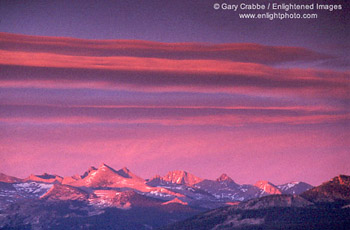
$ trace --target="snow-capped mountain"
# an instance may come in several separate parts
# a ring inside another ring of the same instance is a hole
[[[302,182],[292,182],[284,184],[275,186],[284,194],[291,194],[293,195],[300,194],[312,188],[313,188],[313,186],[309,184]]]
[[[234,183],[233,179],[226,174],[227,173],[223,173],[221,176],[216,179],[216,181],[220,182],[229,183]]]
[[[129,209],[135,207],[155,207],[161,205],[163,201],[151,198],[140,194],[134,191],[130,191],[104,190],[95,190],[89,200],[90,204],[96,205],[100,207],[114,207],[122,209]]]
[[[89,170],[87,175],[77,180],[73,181],[67,184],[77,187],[93,187],[97,188],[102,187],[124,187],[130,184],[134,185],[139,183],[143,183],[143,180],[138,177],[134,178],[126,173],[128,169],[117,171],[105,164],[101,164],[97,169]]]
[[[144,180],[131,172],[126,168],[116,170],[102,163],[98,168],[90,170],[86,176],[75,176],[70,180],[61,180],[72,183],[70,185],[57,182],[54,177],[48,176],[38,177],[46,181],[51,179],[51,183],[36,182],[29,180],[25,182],[10,183],[0,182],[0,229],[6,229],[14,227],[16,229],[46,229],[46,226],[53,226],[57,229],[83,229],[92,227],[96,229],[110,229],[114,221],[121,222],[117,225],[124,229],[149,229],[187,218],[204,210],[204,209],[189,206],[185,201],[180,200],[180,198],[187,198],[182,194],[174,192],[162,187],[152,187],[146,184]],[[98,222],[89,222],[95,218]],[[32,175],[31,179],[38,179]],[[40,218],[40,225],[36,224]],[[117,220],[113,217],[121,218]],[[125,220],[128,224],[123,224]],[[113,218],[111,223],[111,214]]]
[[[80,176],[80,178],[84,178],[89,175],[90,172],[98,170],[97,169],[97,168],[93,166],[90,166],[87,171],[85,171],[83,175]]]
[[[261,190],[251,185],[240,185],[236,183],[229,177],[225,174],[222,174],[218,179],[214,180],[204,180],[194,185],[195,187],[205,191],[213,195],[217,199],[223,201],[241,201],[258,197],[261,192]]]
[[[4,215],[0,215],[0,228],[5,226],[16,227],[15,222],[10,222],[14,218],[27,218],[25,222],[34,227],[38,217],[43,218],[51,225],[54,221],[57,226],[67,229],[64,218],[68,218],[76,224],[75,227],[80,228],[87,227],[83,224],[93,216],[106,220],[110,219],[110,212],[123,216],[126,212],[128,220],[141,221],[133,216],[147,216],[152,224],[149,226],[155,226],[159,223],[167,223],[189,217],[201,211],[229,205],[233,207],[243,207],[244,203],[248,207],[259,209],[263,207],[302,207],[310,202],[314,204],[314,200],[334,199],[347,196],[349,185],[349,180],[347,176],[340,176],[316,188],[304,193],[300,198],[293,195],[282,195],[287,193],[297,194],[311,187],[304,182],[293,182],[277,186],[267,181],[261,181],[254,185],[244,184],[238,184],[226,174],[222,174],[215,180],[202,179],[185,171],[172,171],[163,177],[157,176],[148,181],[136,175],[126,168],[116,170],[106,164],[102,164],[97,168],[91,167],[84,173],[68,177],[47,174],[37,175],[32,175],[25,179],[16,178],[1,174],[2,180],[7,182],[0,182],[0,209]],[[148,225],[134,225],[135,229],[149,229]],[[74,222],[76,217],[79,217],[84,223]],[[274,198],[269,195],[281,193]],[[165,220],[159,220],[160,215]]]
[[[76,187],[87,187],[95,189],[106,188],[117,188],[125,190],[133,190],[141,194],[146,195],[152,197],[156,197],[167,200],[183,196],[183,195],[169,190],[165,188],[159,187],[154,187],[147,185],[145,180],[131,172],[130,170],[125,167],[119,170],[118,171],[105,164],[101,164],[97,169],[93,167],[88,170],[88,174],[76,179],[64,180],[64,184],[70,185]]]
[[[20,201],[31,199],[38,199],[50,189],[53,185],[53,184],[42,183],[34,182],[28,182],[10,183],[0,182],[0,210],[15,202]]]
[[[166,202],[177,198],[183,202],[196,206],[215,202],[217,206],[230,202],[243,201],[272,194],[299,194],[312,186],[302,182],[296,183],[295,182],[277,186],[267,181],[259,181],[255,185],[239,184],[235,183],[227,174],[223,174],[215,180],[202,179],[192,174],[185,171],[171,171],[164,176],[156,176],[149,180],[145,180],[133,173],[125,167],[119,170],[116,170],[106,164],[102,164],[97,168],[92,166],[80,176],[78,174],[68,177],[63,177],[46,173],[41,175],[31,175],[24,180],[1,174],[1,178],[5,181],[12,181],[14,190],[8,190],[14,193],[20,193],[24,197],[37,197],[37,195],[31,196],[31,192],[23,193],[22,188],[31,188],[37,186],[46,188],[40,194],[43,198],[52,200],[57,199],[85,200],[99,197],[93,191],[113,190],[116,192],[133,191],[141,195],[161,199]],[[53,183],[58,185],[52,187]],[[72,194],[71,198],[68,194]],[[44,195],[47,191],[49,193]]]
[[[291,229],[349,229],[350,217],[350,176],[340,175],[326,182],[299,195],[281,194],[270,195],[244,201],[234,205],[220,208],[203,213],[178,223],[160,229],[165,230],[207,229],[277,229]],[[291,191],[297,185],[306,186],[300,183],[293,182],[287,184],[275,186],[281,189],[280,191]],[[262,188],[266,187],[266,190],[276,192],[275,188],[268,182],[258,183]]]
[[[264,181],[259,181],[255,183],[255,186],[262,190],[262,195],[267,194],[282,194],[282,193],[277,186],[271,183],[272,182]]]
[[[72,186],[59,184],[54,184],[46,193],[41,196],[40,195],[40,199],[53,200],[72,200],[87,201],[89,197],[89,193],[81,189]]]
[[[177,184],[191,186],[198,183],[204,180],[192,174],[185,171],[177,170],[174,171],[169,171],[166,175],[162,177],[158,175],[153,178],[149,180],[148,184],[152,186],[164,185],[173,184]]]

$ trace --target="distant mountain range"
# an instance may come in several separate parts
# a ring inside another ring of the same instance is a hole
[[[7,228],[28,229],[45,229],[45,225],[57,229],[75,229],[89,226],[93,229],[152,229],[168,225],[185,219],[205,211],[230,206],[228,209],[246,209],[253,210],[268,207],[301,207],[314,205],[315,201],[331,201],[342,199],[349,194],[347,189],[349,181],[342,176],[335,180],[315,188],[305,182],[291,182],[280,185],[275,185],[267,181],[260,181],[253,185],[246,184],[242,185],[236,183],[228,175],[223,174],[215,180],[202,179],[185,171],[172,171],[164,176],[156,176],[150,179],[146,180],[136,175],[126,168],[116,170],[105,164],[101,164],[98,168],[91,167],[80,175],[65,177],[47,174],[39,175],[31,175],[25,179],[21,179],[0,173],[0,229]],[[110,220],[117,217],[122,217],[120,222]],[[334,192],[323,192],[330,189]],[[338,184],[344,186],[338,189]],[[47,210],[51,210],[48,214]]]
[[[162,228],[164,230],[207,229],[222,229],[226,230],[231,229],[253,230],[262,229],[288,229],[292,230],[301,229],[349,229],[350,223],[350,176],[340,175],[326,182],[321,185],[303,192],[299,195],[277,194],[253,199],[239,203],[235,205],[220,208],[203,213],[181,222]],[[287,184],[282,186],[287,192],[289,185]],[[268,185],[270,191],[271,185]]]
[[[199,200],[205,201],[211,203],[220,203],[241,201],[273,194],[299,194],[313,187],[303,182],[293,182],[282,185],[274,185],[267,181],[260,181],[253,185],[240,185],[236,183],[227,175],[223,174],[216,180],[212,180],[202,179],[192,174],[185,171],[172,171],[163,177],[158,175],[148,180],[146,180],[136,175],[126,168],[116,170],[105,164],[101,164],[98,168],[91,167],[81,175],[77,175],[66,177],[62,177],[58,175],[51,175],[46,173],[41,175],[31,175],[25,179],[21,179],[3,174],[0,174],[0,182],[11,183],[15,186],[19,187],[23,185],[42,186],[42,184],[60,184],[70,188],[78,188],[91,196],[95,190],[118,190],[122,191],[131,190],[141,195],[156,198],[167,201],[177,198],[182,201],[190,204]]]

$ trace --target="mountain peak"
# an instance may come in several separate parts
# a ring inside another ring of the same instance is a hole
[[[332,180],[333,182],[338,183],[341,185],[350,186],[350,176],[342,175],[341,174],[339,175]]]
[[[187,172],[182,170],[174,170],[176,171],[171,171],[161,179],[171,183],[178,184],[193,185],[201,181],[202,181],[202,179],[193,175],[193,174]]]
[[[15,177],[14,177],[6,175],[7,174],[0,173],[0,182],[13,183],[22,181],[23,180]]]
[[[90,166],[87,171],[86,170],[82,176],[81,174],[81,178],[85,178],[90,172],[98,170],[97,169],[97,168],[93,166]]]
[[[148,184],[152,186],[155,186],[167,184],[180,184],[184,185],[191,186],[204,180],[192,174],[182,170],[175,170],[169,172],[164,176],[162,177],[158,175],[149,180]]]
[[[43,173],[45,174],[37,175],[31,174],[30,176],[23,180],[26,181],[31,181],[47,183],[61,183],[63,179],[61,176],[48,174],[49,173]]]
[[[124,167],[118,171],[122,171],[126,173],[129,173],[130,171],[127,167]]]
[[[231,179],[233,178],[230,178],[227,174],[223,173],[219,178],[218,177],[216,181],[221,182],[227,181],[228,182],[235,182]]]
[[[97,171],[101,172],[99,171],[110,171],[114,173],[118,173],[115,169],[104,163],[100,164],[100,165],[97,170]]]
[[[133,177],[137,178],[135,177],[140,178],[138,177],[131,172],[127,167],[123,167],[123,168],[117,171],[117,173],[121,176],[125,178],[135,178]]]
[[[349,203],[350,201],[350,176],[342,175],[338,175],[340,176],[335,177],[329,181],[325,182],[320,185],[309,190],[303,193],[302,196],[314,202],[331,202],[339,200],[347,201],[345,202]]]
[[[271,182],[263,180],[256,182],[254,186],[255,186],[263,190],[263,192],[270,194],[281,194],[281,192],[278,187],[271,183]]]
[[[36,175],[36,176],[41,178],[44,179],[52,179],[56,178],[56,175],[52,175],[47,173],[44,173],[40,175]]]
[[[275,186],[284,194],[288,194],[297,195],[302,193],[312,188],[313,188],[313,186],[304,182],[297,181],[299,182],[294,181],[292,182],[287,183],[280,185]]]
[[[48,193],[46,193],[40,197],[41,199],[54,200],[76,200],[85,201],[89,198],[89,194],[86,192],[78,188],[67,185],[55,184],[51,187],[52,188],[46,192]]]
[[[255,184],[255,185],[266,184],[272,184],[268,181],[264,180],[259,180],[261,181],[257,181]]]
[[[111,167],[104,163],[101,163],[98,168],[100,169],[101,168],[111,168]]]
[[[88,171],[97,170],[97,168],[93,166],[90,166],[88,169]]]

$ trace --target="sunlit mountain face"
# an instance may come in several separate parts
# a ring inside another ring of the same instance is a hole
[[[165,226],[208,210],[229,205],[236,205],[243,201],[270,195],[265,189],[255,185],[238,185],[227,174],[223,174],[216,180],[202,179],[188,172],[179,170],[171,171],[164,176],[155,176],[151,179],[146,180],[136,175],[126,168],[116,170],[104,163],[97,167],[91,167],[83,173],[65,177],[45,173],[41,175],[31,175],[23,179],[1,174],[0,181],[0,199],[1,209],[0,228],[25,228],[46,229],[42,226],[49,226],[61,229],[65,228],[72,229],[89,227],[104,229],[145,229]],[[291,187],[298,194],[302,192],[295,181]],[[113,222],[114,218],[122,218],[124,222],[120,225],[119,221]],[[284,192],[273,185],[280,194]]]
[[[45,173],[41,175],[31,175],[23,179],[1,174],[0,181],[5,188],[13,188],[13,191],[23,191],[23,198],[26,198],[26,194],[31,197],[35,197],[48,200],[77,200],[88,201],[94,203],[102,203],[101,199],[105,198],[110,201],[114,199],[121,192],[128,191],[132,191],[137,194],[162,200],[168,203],[173,200],[178,203],[189,204],[194,203],[194,206],[202,206],[198,202],[202,200],[220,206],[222,203],[229,202],[242,201],[273,194],[292,193],[299,194],[313,187],[303,182],[293,182],[287,183],[289,190],[283,189],[279,190],[278,186],[284,189],[285,185],[274,185],[268,181],[264,181],[265,185],[261,185],[260,181],[253,185],[245,184],[241,185],[234,182],[227,174],[222,174],[217,180],[202,179],[188,172],[179,170],[170,171],[164,176],[157,175],[149,179],[145,179],[132,173],[129,169],[125,167],[119,170],[116,170],[104,163],[97,167],[91,167],[80,175],[62,177],[58,175],[52,175]],[[266,189],[266,185],[273,187],[273,189]],[[298,184],[307,185],[301,187]],[[22,199],[19,195],[18,199]],[[97,201],[93,201],[96,197]]]
[[[303,213],[312,213],[306,215],[317,215],[322,211],[338,213],[341,217],[347,213],[350,200],[348,196],[349,184],[349,176],[341,175],[316,187],[303,182],[291,182],[280,185],[275,185],[267,181],[259,181],[253,185],[246,184],[242,185],[236,183],[227,174],[223,174],[215,180],[202,179],[188,172],[179,170],[171,171],[164,176],[155,176],[151,179],[145,179],[133,173],[125,167],[117,171],[103,162],[99,167],[91,167],[80,175],[64,177],[45,173],[41,175],[31,175],[24,179],[1,174],[0,180],[0,199],[1,209],[0,228],[5,229],[15,228],[20,229],[32,228],[37,229],[44,229],[48,226],[60,229],[94,228],[105,229],[146,229],[153,228],[186,229],[189,224],[195,229],[201,229],[205,224],[227,227],[238,227],[247,226],[264,227],[269,226],[271,218],[285,218],[281,217],[263,217],[268,210],[283,210],[297,218],[306,218]],[[334,225],[334,216],[330,216],[314,226],[341,226],[349,221],[348,217]],[[306,222],[300,225],[289,223],[280,226],[291,226],[298,227],[310,224]],[[246,212],[253,216],[249,219],[239,219]],[[184,221],[187,217],[192,219]]]
[[[172,229],[253,229],[299,229],[303,228],[310,229],[347,229],[350,223],[350,212],[349,185],[350,176],[340,175],[331,180],[323,183],[320,185],[304,192],[299,195],[291,195],[283,194],[266,196],[242,202],[238,204],[209,211],[195,216],[184,221],[180,222],[161,228],[169,230]],[[281,186],[285,188],[286,184]]]

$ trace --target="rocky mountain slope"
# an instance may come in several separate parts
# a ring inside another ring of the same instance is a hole
[[[325,202],[333,202],[338,201],[346,203],[350,203],[350,176],[342,175],[338,175],[340,176],[335,177],[331,180],[324,183],[301,194],[301,196],[313,202],[318,202],[316,203]]]
[[[269,182],[265,182],[258,185],[240,185],[227,175],[223,174],[216,180],[203,179],[185,171],[171,171],[164,176],[156,176],[148,181],[136,175],[126,168],[116,170],[105,164],[101,164],[98,168],[91,167],[83,173],[65,177],[45,173],[41,175],[31,175],[24,179],[15,178],[4,174],[0,174],[0,228],[35,229],[46,229],[42,226],[52,226],[59,229],[71,229],[101,226],[101,220],[110,229],[149,229],[166,225],[187,218],[204,211],[215,208],[230,205],[236,205],[240,202],[273,194],[277,194],[292,190],[294,186],[288,186],[289,190],[276,186]],[[124,217],[127,223],[134,223],[128,225],[120,224],[112,227],[110,221],[106,220],[111,215],[120,215],[117,217]],[[287,202],[296,202],[297,198],[290,198]],[[71,222],[71,228],[65,224]],[[50,209],[50,214],[45,212]],[[303,188],[296,191],[301,192]],[[254,203],[254,207],[259,205]]]
[[[340,175],[322,184],[299,195],[277,194],[249,200],[232,206],[216,209],[193,217],[185,221],[181,222],[162,228],[167,230],[198,229],[216,230],[217,229],[308,229],[347,229],[350,225],[349,191],[350,187],[350,176]]]

